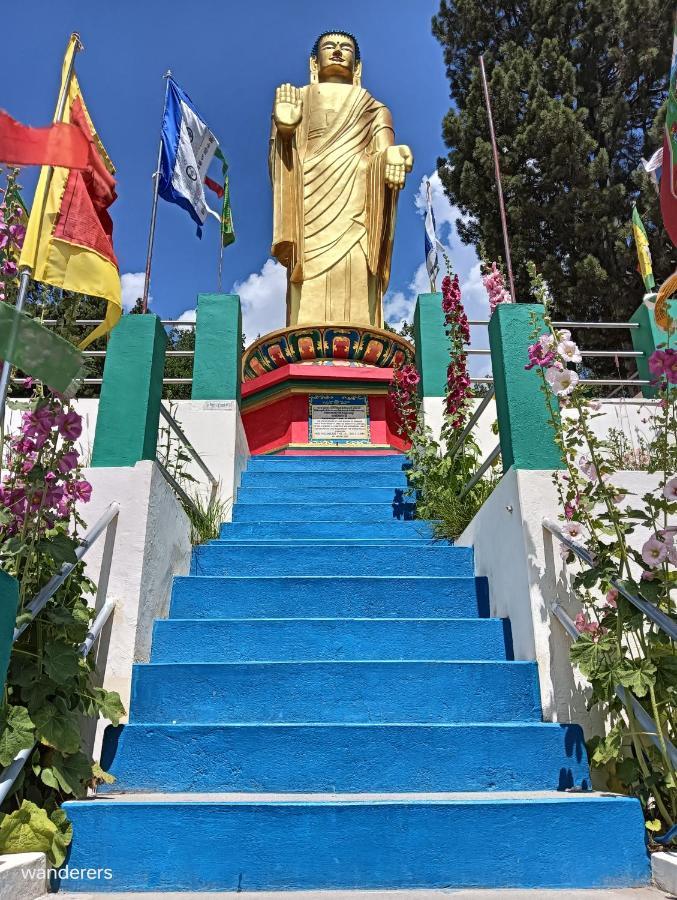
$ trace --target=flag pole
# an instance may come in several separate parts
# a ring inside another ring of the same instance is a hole
[[[222,225],[222,221],[220,221],[219,236],[219,246],[218,269],[218,294],[222,293],[222,280],[223,258],[223,253],[224,249],[223,242]]]
[[[53,122],[62,122],[75,64],[75,55],[84,48],[78,33],[74,32],[69,40],[76,39],[66,76],[63,81]],[[12,366],[9,360],[4,360],[0,374],[0,430],[3,426],[6,402],[8,392],[10,375]],[[21,312],[25,304],[32,269],[24,266],[19,276],[19,286],[15,308],[17,312]],[[44,210],[53,172],[53,166],[48,166],[41,207],[39,214],[41,223],[44,216]],[[31,209],[31,217],[36,211]]]
[[[162,158],[162,124],[159,143],[156,170],[153,175],[154,184],[151,217],[149,232],[142,301],[142,313],[147,313],[148,309],[148,297],[151,272],[153,248],[156,223],[160,170]],[[166,108],[169,85],[169,79],[172,74],[170,69],[163,76],[166,82],[165,95],[165,99],[163,107],[163,124],[164,122],[164,112]]]
[[[486,107],[492,148],[501,222],[503,235],[508,278],[512,302],[516,302],[516,297],[511,260],[509,236],[502,189],[499,159],[493,121],[489,91],[483,57],[481,54],[479,59],[485,103]]]

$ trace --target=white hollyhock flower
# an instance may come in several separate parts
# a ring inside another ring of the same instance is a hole
[[[677,500],[677,475],[669,480],[666,484],[663,489],[663,494],[666,499],[673,502]]]
[[[576,343],[570,340],[562,340],[557,346],[557,351],[560,357],[566,362],[578,363],[582,361],[582,356]]]
[[[584,530],[582,524],[576,521],[570,520],[563,525],[562,530],[565,534],[573,540],[581,539]]]
[[[561,329],[557,331],[558,337],[560,342],[565,342],[571,340],[571,332],[566,329]]]
[[[546,374],[546,379],[553,391],[558,396],[566,396],[572,393],[579,381],[579,377],[576,372],[568,369],[559,369],[553,366],[547,369]]]

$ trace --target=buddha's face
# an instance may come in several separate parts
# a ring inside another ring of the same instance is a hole
[[[355,67],[355,46],[353,41],[350,37],[339,33],[326,35],[321,40],[318,49],[317,62],[319,81],[338,81],[352,83]]]

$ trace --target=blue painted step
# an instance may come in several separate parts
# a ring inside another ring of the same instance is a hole
[[[231,540],[283,540],[312,539],[321,540],[322,538],[351,540],[362,539],[392,540],[431,539],[433,532],[431,524],[421,520],[405,522],[389,521],[318,521],[299,521],[271,522],[239,522],[227,523],[221,526],[219,539],[224,541]]]
[[[378,472],[399,472],[406,471],[410,465],[406,457],[401,455],[385,456],[311,456],[267,457],[255,456],[248,461],[247,472],[297,472],[320,471],[373,473]]]
[[[319,662],[136,664],[133,671],[129,721],[153,723],[317,722],[434,722],[443,723],[540,720],[541,712],[535,662],[444,661],[398,662],[376,661]]]
[[[352,725],[263,724],[251,725],[209,725],[130,724],[107,730],[101,764],[118,779],[112,786],[99,786],[99,792],[166,791],[327,792],[553,790],[574,787],[591,788],[583,735],[579,726],[544,723],[511,724],[423,725],[418,724]]]
[[[471,549],[440,545],[413,547],[399,546],[391,542],[387,544],[355,546],[327,545],[319,544],[300,548],[292,544],[285,546],[236,546],[225,543],[207,544],[194,549],[191,565],[191,575],[321,575],[328,576],[361,575],[416,575],[473,576],[473,557]]]
[[[314,503],[297,503],[248,501],[238,494],[238,501],[233,509],[233,522],[273,522],[280,523],[289,521],[314,520],[323,520],[353,522],[371,522],[380,521],[403,524],[414,519],[415,504],[412,499],[393,505],[392,501],[377,503],[328,503],[321,497]]]
[[[332,798],[326,795],[321,799],[230,802],[218,795],[196,795],[195,802],[176,802],[167,794],[155,799],[100,799],[63,804],[73,824],[75,837],[68,862],[70,869],[109,868],[113,878],[96,882],[96,890],[236,891],[348,889],[412,889],[422,887],[542,888],[635,886],[648,883],[648,862],[640,836],[644,825],[637,800],[609,796],[531,795],[511,799],[461,795],[383,801]],[[63,889],[91,892],[93,882],[82,879],[60,882]]]
[[[277,618],[298,616],[300,612],[307,616],[343,618],[358,617],[398,617],[435,618],[488,616],[488,600],[485,579],[472,577],[333,577],[320,576],[274,577],[176,577],[173,582],[170,616],[180,618]]]
[[[237,502],[256,503],[271,503],[302,502],[311,506],[322,506],[329,503],[357,504],[366,503],[385,503],[393,505],[396,511],[405,503],[412,503],[413,499],[404,487],[371,487],[367,476],[360,484],[342,486],[340,480],[334,479],[334,487],[305,487],[302,492],[292,488],[271,486],[267,487],[242,487],[238,490]]]
[[[338,471],[327,471],[322,470],[306,472],[244,472],[241,481],[242,488],[272,488],[291,491],[298,495],[308,488],[321,488],[352,487],[360,489],[366,484],[371,488],[379,487],[391,489],[406,489],[408,485],[406,474],[395,472],[354,472],[350,470]]]
[[[511,643],[507,620],[493,619],[330,619],[326,618],[242,619],[213,619],[189,620],[173,618],[154,622],[151,663],[332,660],[400,660],[433,659],[500,660],[509,658]]]

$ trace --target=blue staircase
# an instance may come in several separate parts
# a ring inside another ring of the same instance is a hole
[[[646,884],[649,876],[640,807],[634,799],[592,793],[581,728],[542,722],[535,663],[513,660],[509,622],[488,618],[486,584],[474,577],[472,551],[432,542],[429,524],[412,520],[402,456],[254,458],[244,476],[232,523],[223,526],[219,540],[195,549],[190,576],[175,579],[169,619],[155,622],[151,661],[134,667],[129,724],[108,730],[103,763],[118,779],[93,799],[65,804],[75,832],[68,867],[111,869],[111,878],[61,882],[69,891],[269,891],[338,889],[489,888],[595,888]]]

